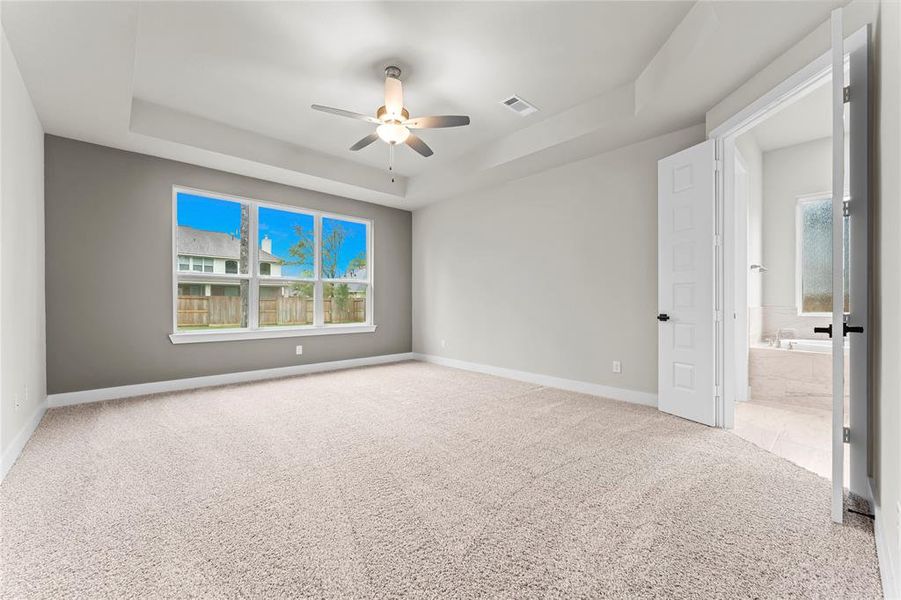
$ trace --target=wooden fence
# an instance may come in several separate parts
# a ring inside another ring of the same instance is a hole
[[[279,297],[271,299],[260,299],[260,326],[267,326],[294,325],[312,324],[314,316],[313,301],[299,297]]]
[[[179,296],[177,307],[177,325],[184,328],[195,327],[241,327],[242,300],[238,296]],[[307,298],[295,297],[280,297],[272,299],[260,299],[260,326],[282,326],[312,324],[314,316],[313,301]],[[360,323],[366,321],[366,298],[349,298],[344,309],[327,297],[323,303],[324,323]]]
[[[240,297],[234,296],[179,296],[177,308],[177,323],[179,327],[241,327],[242,302]]]
[[[323,305],[324,319],[325,323],[361,323],[366,321],[366,298],[352,297],[348,299],[344,310],[341,310],[337,303],[333,304],[332,299],[328,298],[324,299]]]

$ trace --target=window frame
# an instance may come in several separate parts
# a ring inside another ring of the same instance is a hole
[[[178,185],[172,185],[171,224],[172,247],[170,261],[172,276],[171,300],[172,309],[170,341],[175,344],[186,343],[361,333],[373,333],[376,329],[374,314],[374,220],[291,205],[277,203]],[[243,204],[249,207],[250,221],[248,229],[250,240],[248,274],[231,274],[179,271],[177,242],[178,220],[178,193],[193,194]],[[313,240],[314,252],[313,277],[296,277],[264,275],[260,274],[259,217],[260,207],[312,216],[314,225]],[[178,283],[233,284],[248,281],[247,328],[225,328],[207,331],[178,331]],[[366,227],[366,245],[367,279],[343,280],[323,279],[320,271],[322,218],[328,218],[362,224]],[[259,327],[259,288],[264,283],[314,283],[314,324],[274,327]],[[324,324],[323,303],[323,284],[344,281],[366,285],[366,321],[362,323],[338,324]]]
[[[819,201],[832,201],[832,193],[826,191],[796,196],[795,213],[795,294],[797,315],[804,317],[831,317],[833,312],[807,312],[803,310],[803,224],[802,205]],[[842,199],[846,202],[850,200],[850,196],[846,194]]]

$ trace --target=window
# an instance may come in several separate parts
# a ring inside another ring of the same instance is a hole
[[[797,256],[796,283],[799,312],[803,314],[832,314],[832,199],[830,194],[817,196],[800,198],[797,207]],[[849,312],[849,252],[850,230],[848,217],[844,217],[843,232],[844,311]]]
[[[175,282],[173,342],[177,342],[372,331],[371,222],[360,219],[174,188],[176,256],[174,274]]]
[[[188,256],[180,255],[178,258],[178,269],[181,271],[191,271],[212,273],[214,270],[215,261],[212,257]]]

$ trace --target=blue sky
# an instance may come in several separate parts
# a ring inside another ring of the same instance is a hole
[[[178,192],[177,216],[178,224],[204,230],[235,234],[240,231],[240,203],[187,193]],[[298,241],[294,225],[299,225],[312,234],[313,224],[313,216],[263,207],[259,208],[259,241],[267,234],[272,241],[272,253],[282,259],[293,260],[287,250]],[[346,271],[351,260],[366,250],[366,226],[362,224],[323,217],[323,236],[327,236],[337,226],[343,227],[347,234],[338,255],[338,272],[342,273]],[[306,266],[294,265],[283,267],[282,274],[286,276],[308,276],[312,270],[312,264]]]

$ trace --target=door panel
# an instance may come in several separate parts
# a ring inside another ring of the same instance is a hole
[[[849,490],[864,498],[869,497],[867,478],[867,449],[869,409],[868,386],[869,349],[867,340],[869,292],[869,183],[868,158],[869,112],[868,52],[869,30],[867,26],[844,39],[841,8],[832,12],[833,106],[833,311],[832,329],[833,349],[833,469],[832,520],[841,523],[844,511],[845,450],[844,427],[849,429]],[[850,378],[848,408],[846,414],[844,387],[846,359],[850,361],[848,373]],[[846,213],[849,225],[848,239],[843,234],[843,221]],[[844,342],[846,337],[850,338],[850,353],[845,357]],[[846,193],[849,199],[846,210],[843,203]],[[847,265],[843,259],[846,248],[848,256]],[[849,299],[847,310],[844,301],[846,293]]]
[[[864,498],[869,497],[867,466],[868,412],[868,370],[869,240],[868,136],[869,132],[868,69],[868,26],[845,39],[844,50],[848,58],[848,82],[850,97],[846,106],[848,113],[848,182],[846,186],[849,191],[848,215],[850,228],[849,261],[849,312],[846,318],[850,327],[862,327],[863,331],[855,331],[847,335],[850,341],[849,364],[850,388],[849,413],[846,417],[850,431],[850,491]]]
[[[714,352],[715,331],[714,314],[715,141],[708,141],[658,161],[658,172],[658,407],[662,411],[712,426],[716,424]]]
[[[833,522],[842,523],[843,516],[844,444],[843,440],[844,418],[844,338],[842,331],[844,316],[843,226],[844,174],[844,52],[842,9],[835,9],[831,16],[832,48],[832,134],[833,159],[832,170],[832,306],[832,392],[833,396],[832,417],[832,491],[831,514]]]

